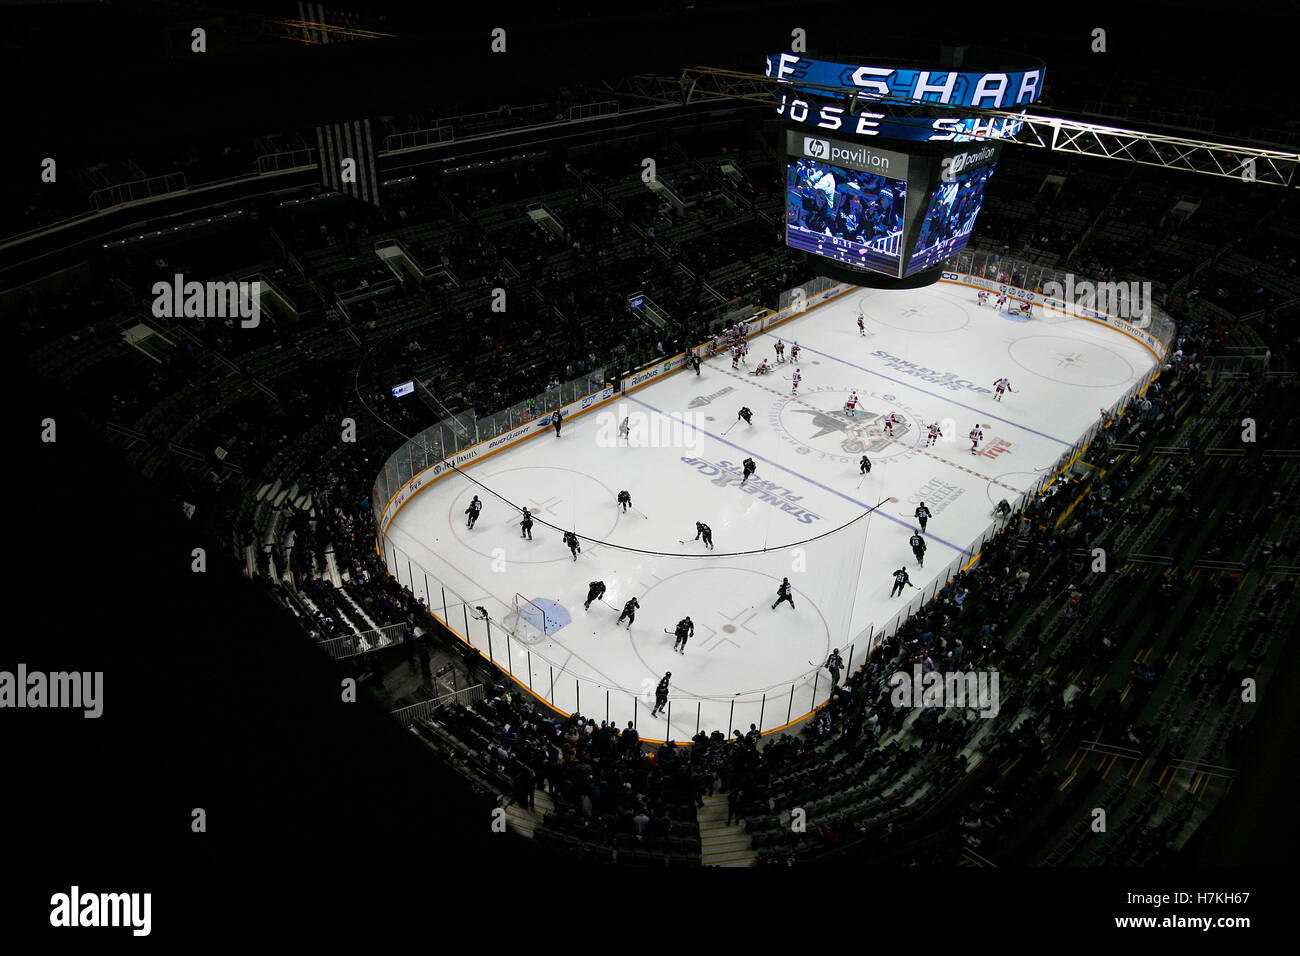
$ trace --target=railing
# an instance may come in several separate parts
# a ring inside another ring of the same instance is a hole
[[[351,635],[321,641],[322,648],[334,659],[347,658],[394,646],[401,643],[404,628],[403,624],[393,624]]]
[[[491,444],[472,450],[473,446],[504,436],[502,447],[546,425],[542,417],[552,409],[577,402],[582,408],[611,396],[616,391],[602,372],[551,389],[534,399],[478,420],[468,413],[429,427],[391,454],[376,480],[372,502],[378,526],[377,547],[395,581],[411,590],[446,627],[533,694],[558,711],[636,725],[649,714],[654,702],[653,687],[628,688],[571,673],[560,654],[553,661],[523,632],[491,617],[481,606],[485,599],[468,597],[447,582],[449,576],[423,567],[387,535],[387,522],[409,495],[450,468],[465,464],[491,448]],[[699,730],[731,729],[752,723],[767,734],[805,717],[827,701],[832,688],[824,669],[816,667],[770,687],[750,688],[725,697],[669,697],[666,726],[655,722],[656,732],[675,739],[687,739]],[[1001,521],[990,514],[988,523],[947,566],[942,574],[882,625],[873,624],[855,635],[843,635],[845,673],[851,673],[880,642],[894,635],[905,621],[977,558],[985,544],[1001,529]],[[853,287],[820,278],[780,294],[779,310],[747,322],[752,335],[798,316],[812,305],[828,301]],[[1031,289],[1048,281],[1063,281],[1063,273],[1000,256],[963,253],[957,269],[974,276],[1016,276],[1019,287]],[[1019,513],[1086,449],[1102,426],[1099,420],[1012,503],[1013,513]],[[629,387],[681,366],[678,360],[661,361],[623,383]],[[1157,365],[1112,408],[1124,409],[1160,373]],[[1153,316],[1149,332],[1172,339],[1173,325],[1165,316]]]
[[[601,391],[606,387],[606,370],[602,369],[578,379],[547,390],[535,397],[489,415],[478,418],[468,411],[428,427],[409,440],[388,458],[376,481],[372,495],[376,516],[381,515],[384,508],[410,480],[427,468],[481,443],[486,442],[545,416],[551,411]]]
[[[522,637],[522,632],[484,614],[476,604],[418,564],[386,537],[382,541],[384,560],[396,581],[427,602],[430,611],[445,626],[537,698],[563,714],[579,713],[625,726],[630,720],[646,739],[688,739],[700,730],[743,728],[752,723],[766,734],[799,720],[826,702],[832,689],[828,674],[819,667],[773,686],[744,689],[731,696],[693,697],[670,695],[662,723],[654,723],[654,735],[648,738],[644,722],[654,705],[653,681],[637,689],[566,672],[563,653],[554,653],[554,661]],[[842,643],[846,674],[864,662],[868,651],[868,643]]]
[[[116,206],[185,191],[187,187],[185,174],[180,173],[170,173],[165,175],[118,184],[94,191],[90,195],[90,202],[98,212]]]
[[[620,109],[619,102],[615,100],[606,100],[597,102],[572,106],[567,109],[567,118],[569,121],[607,115],[617,114]]]
[[[484,698],[486,694],[482,683],[428,700],[392,711],[394,718],[405,724],[417,720],[431,718],[438,709],[451,705],[468,706]]]
[[[382,152],[387,153],[416,149],[450,142],[454,140],[454,130],[449,126],[436,126],[436,127],[392,134],[385,137],[382,143]]]
[[[255,168],[258,175],[311,167],[317,165],[316,154],[318,150],[314,147],[269,154],[257,157],[255,164]]]

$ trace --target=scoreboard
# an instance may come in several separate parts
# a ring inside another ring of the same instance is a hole
[[[1019,122],[1009,117],[976,118],[943,115],[945,106],[1012,109],[1032,103],[1042,94],[1043,66],[983,73],[892,68],[828,62],[783,53],[767,58],[767,74],[781,81],[775,109],[785,120],[786,244],[837,264],[839,277],[870,274],[899,280],[938,272],[945,260],[966,248],[1004,145],[998,141],[1019,131]],[[910,100],[909,116],[891,115],[884,96]],[[800,84],[815,84],[835,90],[817,89]]]
[[[973,231],[987,185],[995,170],[1002,144],[987,144],[925,155],[880,149],[874,142],[868,145],[805,135],[804,131],[786,130],[786,245],[862,270],[900,279],[934,267],[964,249]]]

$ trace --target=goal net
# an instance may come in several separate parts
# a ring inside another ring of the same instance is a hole
[[[536,644],[548,639],[546,615],[539,605],[517,592],[513,599],[513,606],[503,621],[503,625],[515,639],[528,644]]]

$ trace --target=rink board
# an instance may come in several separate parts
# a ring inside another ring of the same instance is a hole
[[[682,356],[651,368],[654,375],[595,396],[565,420],[561,437],[535,422],[457,457],[464,471],[431,468],[408,484],[383,511],[383,553],[390,567],[448,626],[557,710],[624,722],[635,719],[643,737],[688,739],[697,729],[774,729],[802,717],[826,699],[830,681],[819,665],[836,646],[850,667],[973,556],[992,527],[992,505],[1034,493],[1095,425],[1100,408],[1120,403],[1151,377],[1156,357],[1140,337],[1096,320],[1050,312],[1047,319],[1016,324],[975,303],[963,282],[901,292],[853,289],[834,295],[750,338],[750,367],[774,354],[776,337],[802,345],[800,394],[792,396],[788,362],[759,379],[720,355],[705,362],[700,375],[680,370]],[[515,592],[564,608],[570,621],[535,644],[514,639],[503,629]],[[910,513],[923,499],[932,512],[923,568],[906,543],[915,525]],[[649,716],[654,685],[672,670],[671,724]],[[671,628],[688,613],[697,628],[683,655],[674,653]],[[616,623],[618,609],[632,595],[643,605],[630,631]],[[915,586],[891,599],[892,570],[905,565]],[[795,607],[770,608],[783,576],[793,584]],[[462,513],[475,493],[485,501],[484,513],[471,532]],[[519,537],[519,506],[535,513],[534,539]],[[588,582],[606,583],[605,600],[584,611]],[[711,525],[715,551],[694,540],[696,520]],[[576,562],[559,537],[572,528],[584,547]],[[1006,374],[1015,392],[995,402],[991,382]],[[890,439],[879,424],[891,410],[905,422]],[[755,477],[741,486],[740,462],[748,456],[759,466]],[[924,424],[943,425],[944,439],[926,448]],[[977,455],[964,437],[975,422],[985,427]],[[637,511],[621,512],[614,499],[627,488]],[[619,442],[616,425],[632,418],[632,442]],[[753,427],[735,421],[741,404],[753,409]],[[860,397],[855,415],[843,409],[852,390]],[[874,466],[860,476],[858,460],[865,452]],[[869,335],[857,334],[859,308]]]

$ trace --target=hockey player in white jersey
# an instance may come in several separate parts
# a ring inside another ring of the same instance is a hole
[[[942,437],[942,433],[939,425],[936,423],[928,426],[928,434],[927,447],[932,446],[938,438]]]
[[[995,390],[995,400],[1000,402],[1004,391],[1014,391],[1011,387],[1009,380],[1005,377],[1001,377],[993,383]]]
[[[983,433],[979,424],[976,424],[971,430],[968,437],[971,439],[971,455],[977,454],[977,447],[979,443],[983,438]]]
[[[802,377],[800,370],[796,369],[793,373],[792,378],[792,396],[796,395]]]

